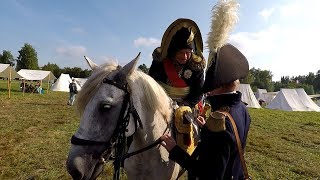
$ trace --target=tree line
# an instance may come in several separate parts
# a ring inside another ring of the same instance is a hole
[[[48,62],[47,64],[41,67],[39,67],[37,54],[36,50],[32,47],[32,45],[25,43],[23,47],[18,51],[19,56],[15,59],[11,52],[12,51],[4,50],[3,51],[1,55],[0,53],[0,63],[9,64],[13,67],[15,66],[15,70],[18,71],[21,69],[40,70],[51,71],[57,78],[60,77],[61,73],[68,74],[72,77],[85,78],[89,77],[91,74],[92,70],[84,69],[84,70],[79,67],[67,67],[61,68],[56,64]]]
[[[320,93],[320,70],[315,73],[311,72],[307,75],[291,76],[293,77],[286,76],[282,76],[280,81],[272,81],[273,76],[271,71],[251,68],[248,75],[245,79],[239,80],[243,83],[250,84],[253,91],[255,91],[258,89],[265,89],[269,92],[279,91],[282,88],[303,88],[307,94],[316,94]],[[38,59],[36,50],[29,43],[25,43],[23,47],[18,51],[19,55],[15,59],[11,52],[7,50],[3,50],[2,54],[0,54],[0,63],[10,64],[13,68],[15,66],[16,71],[23,69],[42,70],[51,71],[56,77],[60,77],[61,73],[68,74],[72,77],[86,78],[90,76],[93,70],[84,69],[84,70],[79,67],[67,67],[61,68],[56,64],[48,62],[45,66],[39,67],[38,63]],[[142,71],[148,74],[149,68],[145,64],[137,66]]]

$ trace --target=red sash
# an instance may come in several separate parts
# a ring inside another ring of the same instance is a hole
[[[167,58],[163,60],[164,62],[164,68],[169,80],[170,81],[172,86],[175,87],[181,87],[179,88],[187,87],[187,85],[183,79],[179,77],[178,73],[177,73],[175,68],[174,65],[170,59]]]

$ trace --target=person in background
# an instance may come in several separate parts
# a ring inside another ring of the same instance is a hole
[[[41,83],[39,80],[36,84],[35,89],[36,87],[36,91],[38,94],[42,94],[42,90]]]
[[[196,119],[201,128],[201,142],[194,152],[195,154],[189,155],[178,146],[173,138],[165,134],[160,138],[164,141],[161,143],[169,152],[169,158],[178,163],[194,176],[200,179],[225,179],[229,180],[233,179],[237,180],[242,179],[248,174],[245,166],[243,167],[241,159],[244,153],[239,154],[240,151],[244,152],[251,119],[246,106],[241,100],[242,93],[235,90],[239,84],[239,79],[245,78],[248,74],[249,70],[248,62],[245,56],[236,48],[230,44],[226,44],[216,51],[218,52],[213,56],[212,62],[208,68],[203,88],[203,92],[207,95],[206,100],[211,104],[211,112],[207,120],[200,116]],[[237,149],[236,132],[232,125],[229,117],[225,112],[230,113],[234,120],[238,132],[241,150]]]
[[[25,79],[23,79],[20,85],[20,88],[22,92],[26,92],[26,85],[27,85],[25,81]]]
[[[31,82],[29,86],[29,88],[28,92],[33,93],[35,92],[35,87],[33,83]]]
[[[72,81],[69,85],[69,100],[67,104],[71,106],[74,104],[75,99],[76,95],[78,92],[77,87],[75,81],[74,77],[73,79],[72,77]]]
[[[189,19],[180,18],[174,21],[166,30],[162,38],[161,47],[156,48],[153,53],[153,60],[149,70],[149,75],[155,79],[166,91],[171,98],[176,101],[179,106],[183,105],[193,107],[200,101],[201,101],[203,96],[201,91],[204,81],[204,70],[206,62],[202,55],[203,49],[203,44],[200,30],[195,22]]]

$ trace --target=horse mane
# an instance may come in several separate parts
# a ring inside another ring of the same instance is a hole
[[[114,62],[110,62],[105,64],[100,66],[100,67],[95,69],[92,74],[87,80],[82,87],[78,94],[77,93],[76,104],[77,110],[81,118],[81,116],[82,116],[86,106],[90,100],[96,93],[98,89],[99,89],[101,85],[103,80],[108,74],[117,69],[118,65],[118,63]]]
[[[140,100],[148,110],[153,111],[159,111],[167,122],[171,122],[172,109],[170,99],[164,90],[153,78],[139,70],[134,70],[132,74],[127,78],[129,89],[131,96],[138,97]],[[76,99],[76,104],[77,110],[81,118],[86,106],[92,97],[94,96],[101,85],[103,80],[108,74],[117,69],[118,63],[114,62],[110,62],[105,64],[94,70],[92,74],[88,79],[79,92]],[[166,100],[169,103],[165,103]]]
[[[171,100],[163,88],[150,76],[141,71],[137,70],[135,70],[129,77],[127,80],[128,82],[129,87],[135,91],[130,93],[133,95],[131,96],[135,97],[139,97],[141,102],[143,102],[144,107],[145,107],[152,112],[159,111],[160,113],[167,122],[170,122],[172,113]]]

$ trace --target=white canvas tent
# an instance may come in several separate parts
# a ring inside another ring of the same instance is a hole
[[[69,74],[64,74],[62,73],[55,83],[53,85],[50,90],[55,91],[69,92],[69,85],[72,81],[72,79],[71,79]],[[77,90],[80,91],[81,89],[81,88],[77,82],[76,81]]]
[[[313,95],[308,95],[319,107],[320,105],[320,94],[315,94]]]
[[[22,69],[17,72],[17,73],[23,77],[23,79],[28,80],[36,80],[41,81],[41,86],[43,86],[42,83],[43,81],[48,82],[47,89],[47,93],[49,90],[50,86],[50,82],[56,79],[57,79],[53,74],[51,71],[36,70]]]
[[[53,74],[51,71],[37,70],[22,69],[18,71],[18,74],[22,76],[24,79],[28,80],[32,80],[47,81],[45,82],[51,81],[57,79]]]
[[[320,99],[317,99],[315,103],[319,106],[320,106]]]
[[[10,67],[10,64],[0,64],[0,77],[5,78],[13,79],[16,78],[22,78],[14,69],[11,65]]]
[[[265,93],[261,95],[261,99],[265,101],[264,102],[268,105],[276,96],[278,92],[268,92],[266,93]]]
[[[281,89],[280,91],[267,107],[267,108],[272,109],[276,109],[288,111],[320,111],[320,107],[315,104],[301,87],[300,89]]]
[[[13,67],[9,65],[11,64],[0,64],[0,77],[3,78],[7,78],[8,80],[8,96],[10,99],[11,93],[11,79],[18,78],[22,78],[13,68]]]
[[[300,88],[296,89],[297,92],[302,101],[302,103],[306,106],[308,110],[313,111],[320,111],[320,107],[309,97],[303,88]]]
[[[77,83],[81,88],[87,80],[87,78],[74,78]]]
[[[261,108],[261,107],[252,90],[250,84],[240,84],[237,90],[241,92],[242,94],[242,101],[248,104],[247,107],[256,108]]]
[[[257,93],[256,91],[255,96],[257,100],[261,99],[261,95],[264,93],[267,93],[267,90],[265,89],[257,89]]]
[[[71,82],[71,78],[70,78],[69,74],[63,74],[63,72],[60,76],[52,86],[50,89],[50,90],[55,91],[69,92],[69,83]]]
[[[257,89],[257,91],[255,95],[255,96],[259,103],[259,100],[263,100],[267,105],[273,100],[278,92],[267,92],[267,90],[265,89]]]

